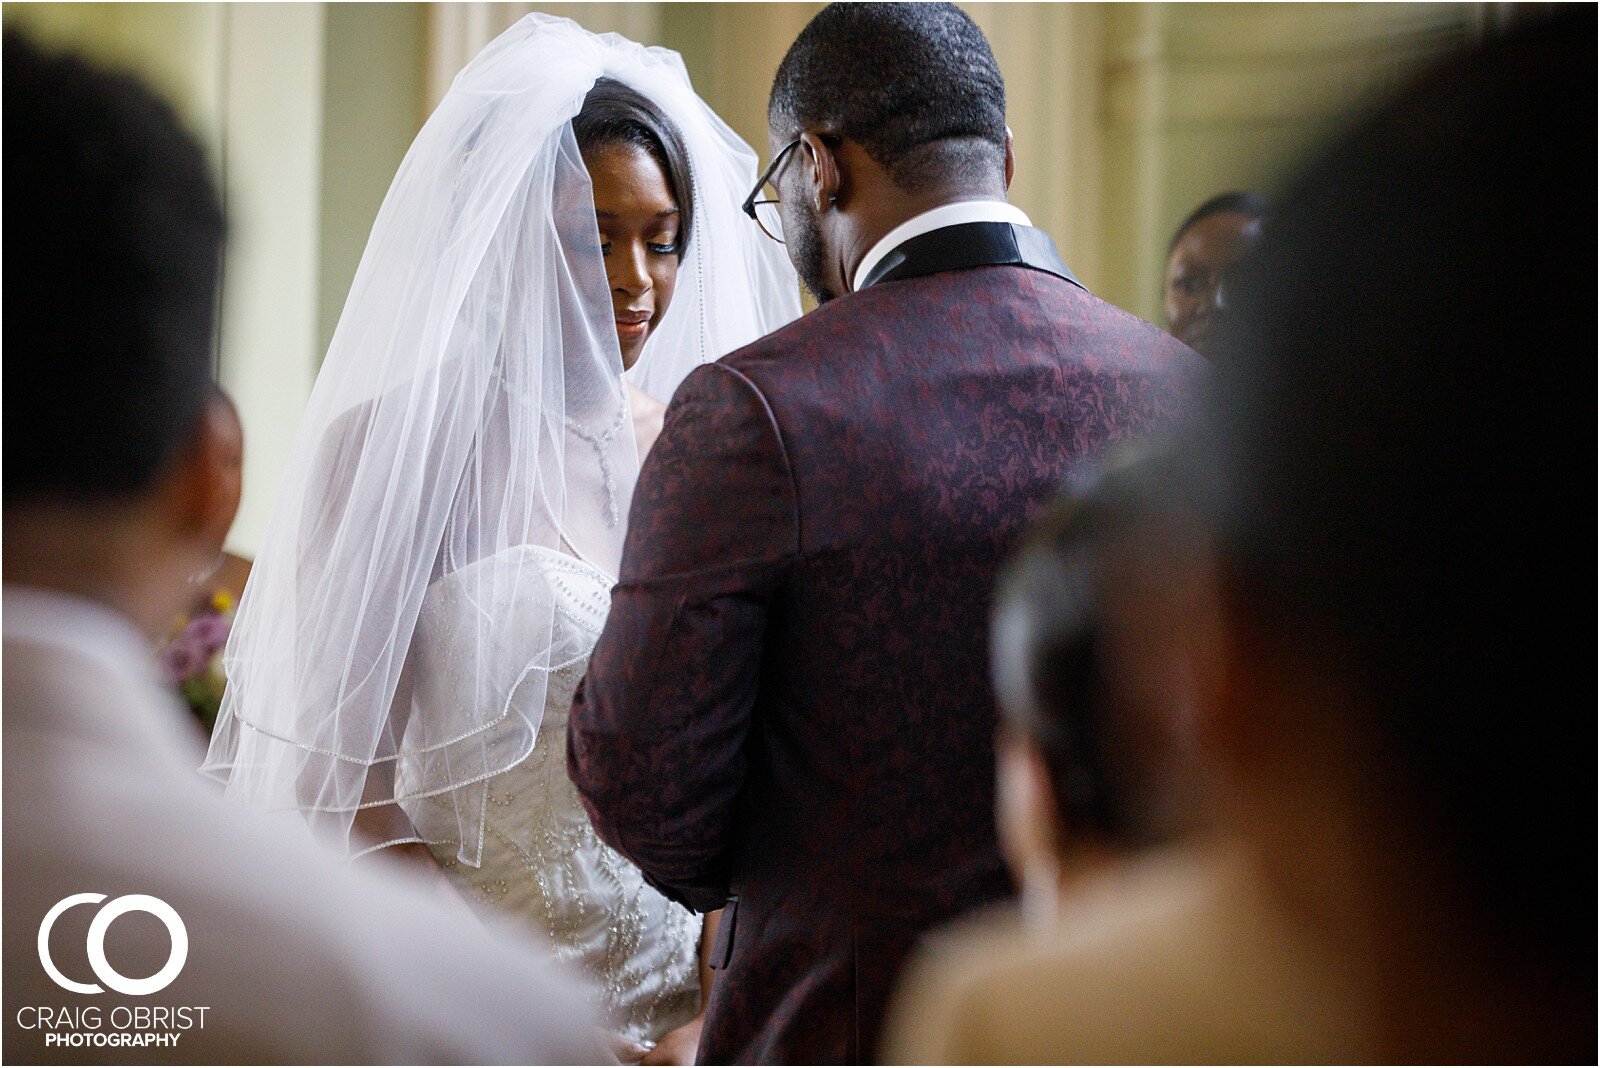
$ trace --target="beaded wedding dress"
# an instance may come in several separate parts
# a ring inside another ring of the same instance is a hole
[[[545,673],[545,708],[533,752],[519,764],[487,781],[479,867],[459,863],[456,843],[431,846],[437,859],[470,899],[521,918],[549,937],[559,958],[590,976],[598,988],[602,1024],[634,1041],[653,1040],[692,1019],[699,1011],[698,946],[702,920],[646,885],[638,869],[597,838],[566,770],[566,723],[574,691],[605,621],[612,581],[599,570],[566,554],[524,545],[437,580],[425,595],[418,630],[419,675],[450,685],[450,664],[462,662],[458,639],[471,634],[456,614],[469,608],[480,569],[528,568],[543,581],[497,612],[514,642],[518,625],[544,618],[543,605],[553,606],[553,645],[564,652],[560,665]],[[434,687],[420,681],[416,696],[420,707],[431,699]],[[436,807],[446,807],[449,799],[431,799]]]

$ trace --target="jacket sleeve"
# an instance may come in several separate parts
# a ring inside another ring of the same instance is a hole
[[[644,462],[632,504],[621,572],[605,627],[574,701],[568,732],[569,771],[598,834],[636,864],[651,883],[670,897],[700,912],[721,908],[727,895],[735,833],[735,804],[745,779],[745,754],[771,600],[798,549],[798,515],[790,464],[766,398],[747,377],[719,363],[698,368],[681,385],[666,415],[662,433]]]

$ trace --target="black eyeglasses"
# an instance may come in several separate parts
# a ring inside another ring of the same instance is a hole
[[[781,244],[784,240],[778,198],[758,198],[789,153],[801,143],[801,138],[796,138],[777,153],[741,206],[744,213],[757,222],[765,235]]]

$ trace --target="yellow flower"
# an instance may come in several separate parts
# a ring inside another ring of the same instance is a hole
[[[211,605],[216,611],[225,613],[231,610],[234,603],[231,594],[225,590],[219,590],[215,594],[211,601]]]

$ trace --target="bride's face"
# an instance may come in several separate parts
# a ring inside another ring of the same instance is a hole
[[[632,367],[671,301],[679,268],[680,212],[664,171],[647,150],[636,145],[615,143],[600,146],[584,158],[592,183],[596,214],[624,367]]]

